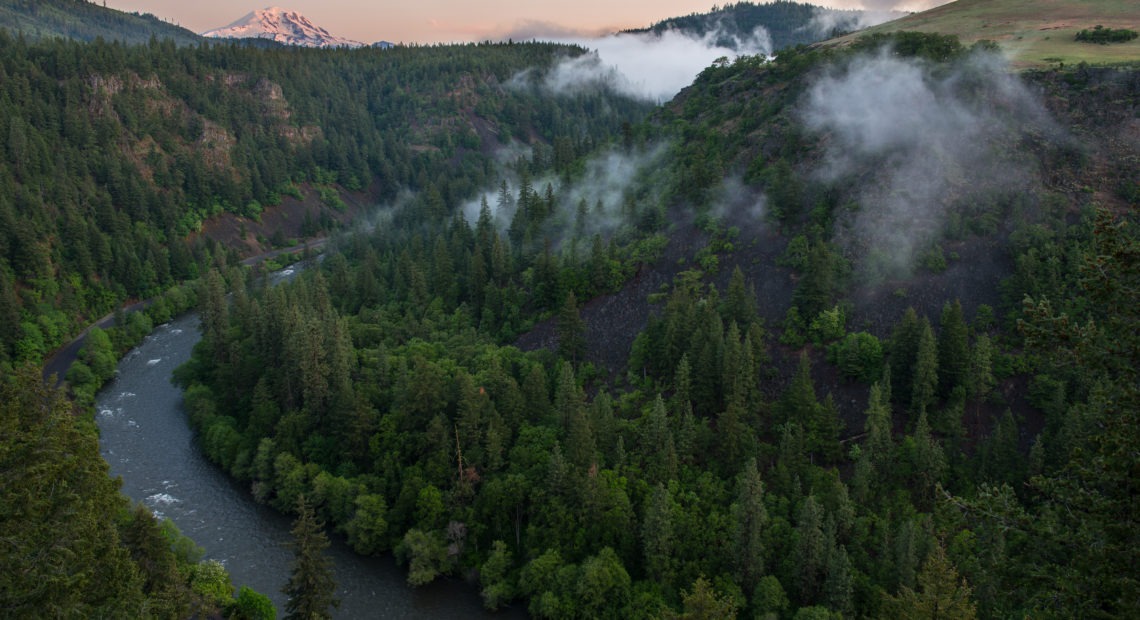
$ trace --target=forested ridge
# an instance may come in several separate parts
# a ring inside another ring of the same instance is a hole
[[[270,505],[290,511],[302,495],[361,554],[393,552],[415,586],[448,574],[476,576],[489,609],[520,601],[537,617],[1131,617],[1140,605],[1135,577],[1137,281],[1135,143],[1124,140],[1140,91],[1134,70],[1080,67],[1014,76],[996,62],[984,43],[967,50],[952,37],[901,32],[840,50],[795,48],[776,57],[718,62],[648,122],[616,136],[603,152],[633,158],[663,148],[664,158],[629,175],[616,201],[574,202],[599,155],[583,150],[564,158],[523,157],[481,179],[490,188],[476,214],[464,211],[465,198],[443,195],[396,212],[387,225],[342,239],[338,250],[290,285],[266,289],[239,269],[208,273],[200,292],[204,336],[191,362],[175,373],[206,453]],[[616,370],[592,343],[633,342]],[[906,92],[907,114],[866,93],[868,79],[876,92]],[[863,100],[890,123],[837,113]],[[525,351],[516,345],[545,330],[554,334],[554,346]],[[611,315],[601,310],[621,303],[652,308]],[[647,297],[633,295],[647,281],[664,282]]]
[[[250,222],[285,201],[305,202],[302,236],[324,234],[346,209],[342,196],[378,205],[397,202],[399,192],[417,192],[412,204],[427,211],[485,185],[500,148],[511,145],[541,161],[564,162],[643,115],[649,106],[598,88],[556,98],[542,86],[542,73],[561,60],[584,52],[577,47],[537,44],[491,44],[348,51],[258,50],[228,44],[179,47],[169,40],[134,46],[113,42],[34,41],[0,31],[0,136],[0,358],[4,433],[0,469],[11,483],[3,485],[0,608],[10,615],[75,615],[89,617],[263,616],[268,600],[245,588],[235,596],[224,569],[215,562],[200,562],[201,550],[142,507],[132,508],[106,473],[88,406],[96,389],[115,373],[115,358],[157,325],[195,305],[199,291],[194,281],[209,271],[238,265],[239,253],[202,235],[204,224],[226,216]],[[117,315],[114,329],[92,329],[67,379],[75,404],[41,385],[35,365],[90,321],[143,297],[155,300],[144,312]],[[265,245],[289,242],[277,238],[261,240]]]
[[[660,34],[669,31],[681,32],[698,38],[708,37],[718,46],[736,49],[759,29],[763,30],[770,39],[773,51],[830,38],[846,31],[858,30],[864,11],[826,8],[816,5],[785,0],[765,3],[739,2],[712,7],[707,13],[696,13],[662,20],[645,29],[635,29],[627,32],[649,32]]]
[[[106,476],[90,419],[41,384],[30,364],[122,301],[161,295],[157,304],[109,333],[94,330],[70,380],[81,402],[114,371],[114,354],[171,315],[198,303],[204,339],[176,376],[205,454],[282,512],[308,506],[362,554],[394,553],[414,586],[448,575],[477,579],[486,606],[524,605],[537,617],[1131,617],[1140,614],[1136,579],[1138,242],[1133,221],[1140,196],[1134,123],[1140,83],[1136,70],[1077,67],[1011,76],[984,44],[968,50],[951,37],[906,33],[866,39],[846,49],[788,48],[775,57],[717,61],[671,103],[653,110],[600,88],[558,95],[545,87],[542,74],[581,48],[538,44],[489,44],[356,50],[248,49],[241,46],[39,42],[0,32],[0,393],[3,541],[0,600],[13,615],[160,616],[251,614],[263,601],[250,591],[234,598],[222,572],[144,510],[131,510]],[[270,288],[200,230],[223,215],[250,221],[286,200],[323,203],[306,217],[305,234],[327,233],[347,191],[382,205],[376,225],[336,237],[323,260],[289,284]]]
[[[0,26],[15,34],[19,34],[31,40],[47,39],[55,37],[91,42],[97,39],[134,44],[145,44],[150,38],[168,39],[182,45],[195,44],[201,42],[201,37],[189,30],[163,21],[151,14],[127,13],[110,9],[105,6],[89,0],[9,0],[0,7]]]
[[[205,222],[225,212],[256,221],[264,209],[290,199],[318,198],[324,209],[306,210],[300,232],[311,236],[331,227],[344,191],[365,192],[374,203],[393,201],[401,190],[431,193],[451,202],[486,184],[495,148],[514,142],[538,145],[551,158],[556,140],[562,155],[586,148],[645,110],[645,105],[595,89],[560,97],[547,96],[540,85],[541,70],[582,49],[544,44],[497,44],[318,52],[311,50],[253,50],[230,45],[179,47],[168,41],[139,46],[100,42],[85,44],[60,40],[33,43],[0,31],[1,133],[5,139],[0,175],[0,365],[39,360],[86,324],[130,299],[146,298],[198,275],[209,266],[235,263],[236,254],[197,234]],[[540,71],[531,79],[511,80],[528,68]]]

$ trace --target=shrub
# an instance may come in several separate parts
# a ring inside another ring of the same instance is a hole
[[[869,383],[874,381],[882,374],[883,352],[882,343],[877,337],[866,332],[850,333],[842,340],[833,344],[829,349],[829,359],[838,366],[841,373],[846,377],[853,379],[858,379]]]
[[[1075,40],[1079,42],[1085,42],[1106,45],[1110,43],[1124,43],[1136,39],[1140,34],[1135,31],[1127,29],[1118,29],[1106,28],[1101,25],[1097,25],[1092,30],[1082,30],[1077,33]]]

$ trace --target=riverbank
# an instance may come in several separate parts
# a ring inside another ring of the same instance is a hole
[[[288,578],[292,555],[288,548],[290,518],[256,502],[247,486],[235,481],[205,457],[183,411],[181,391],[169,381],[174,368],[186,361],[199,337],[197,313],[189,313],[158,327],[120,361],[115,377],[97,394],[96,405],[101,451],[110,466],[110,475],[122,478],[122,493],[176,524],[183,534],[205,549],[206,557],[223,562],[236,587],[247,585],[269,597],[281,611],[285,599],[279,590]],[[441,579],[421,588],[408,588],[404,572],[390,556],[366,557],[357,555],[335,534],[329,552],[342,604],[334,616],[346,618],[525,618],[524,606],[495,613],[484,610],[477,589],[458,579]]]
[[[42,373],[45,382],[52,382],[52,376],[56,377],[53,385],[59,387],[63,385],[71,368],[78,359],[92,328],[108,329],[121,326],[117,324],[117,319],[145,310],[153,306],[160,296],[130,303],[90,324],[72,340],[49,355],[43,364]],[[308,255],[323,252],[329,238],[323,237],[310,240],[298,245],[274,250],[251,256],[242,260],[240,264],[250,267],[285,256]],[[170,315],[178,315],[190,310],[190,307],[174,308]],[[137,344],[145,334],[126,345],[125,350]],[[150,317],[155,325],[166,321],[153,320],[160,317]],[[184,287],[192,285],[192,281],[178,286]]]

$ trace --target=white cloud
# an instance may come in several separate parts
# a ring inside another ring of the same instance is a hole
[[[766,30],[761,27],[748,36],[732,38],[733,46],[727,47],[715,44],[724,34],[716,30],[700,38],[674,31],[660,33],[622,33],[596,38],[559,38],[558,42],[576,44],[591,50],[589,54],[564,60],[544,77],[544,85],[558,92],[571,92],[576,89],[606,85],[628,95],[657,102],[667,101],[692,82],[699,73],[719,58],[771,53],[771,41]],[[515,78],[530,79],[530,72]]]
[[[1005,154],[1005,147],[1026,130],[1055,136],[1056,130],[1039,100],[1010,72],[1001,57],[977,54],[953,70],[935,69],[923,61],[898,58],[886,50],[857,59],[819,78],[807,95],[802,115],[805,125],[823,138],[827,153],[815,174],[827,182],[855,173],[864,187],[859,197],[860,209],[846,224],[840,240],[859,256],[870,250],[891,256],[894,269],[908,271],[916,254],[938,237],[952,209],[968,201],[978,199],[993,191],[1013,192],[1028,185],[1032,173]]]

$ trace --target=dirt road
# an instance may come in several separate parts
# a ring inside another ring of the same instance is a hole
[[[45,362],[43,368],[44,381],[51,381],[51,376],[55,376],[54,385],[58,386],[62,384],[69,369],[76,359],[85,342],[87,335],[93,327],[108,328],[115,325],[115,313],[110,313],[87,327],[74,339],[50,355]],[[243,265],[252,266],[268,259],[288,254],[299,254],[308,251],[321,252],[327,243],[328,238],[318,238],[293,247],[280,249],[264,253],[247,258],[242,261]],[[122,307],[124,315],[144,309],[152,303],[154,299],[148,299]]]

